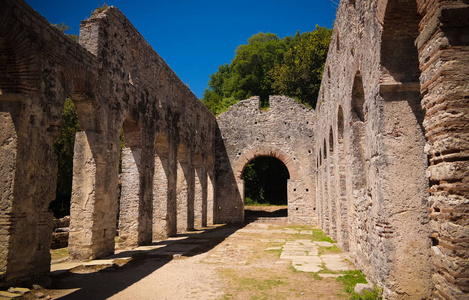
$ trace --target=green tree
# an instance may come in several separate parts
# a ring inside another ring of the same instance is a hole
[[[289,36],[279,39],[277,35],[272,33],[258,33],[249,38],[247,44],[241,45],[236,49],[234,58],[230,64],[221,65],[216,73],[211,75],[202,99],[203,103],[216,115],[225,111],[238,101],[253,96],[261,96],[261,106],[268,106],[268,95],[281,94],[289,96],[311,107],[315,107],[332,31],[324,27],[317,27],[314,31],[301,34],[298,31],[294,37]]]
[[[284,60],[282,64],[278,64],[271,70],[270,74],[273,79],[273,87],[277,93],[296,98],[302,103],[310,107],[315,107],[318,95],[327,54],[331,38],[332,30],[324,27],[316,26],[316,30],[301,34],[297,33],[292,44],[284,56]]]
[[[79,40],[79,36],[78,35],[66,33],[67,31],[73,29],[64,23],[60,23],[62,24],[53,24],[53,26],[60,30],[62,32],[67,36],[76,42],[80,41]]]
[[[56,217],[62,217],[70,213],[70,200],[72,188],[73,168],[73,164],[74,144],[76,132],[81,131],[78,121],[77,113],[73,102],[69,97],[65,101],[62,117],[63,123],[60,131],[60,135],[54,145],[54,150],[58,159],[58,170],[56,194],[56,199],[50,203],[50,208]]]
[[[230,66],[233,70],[232,83],[227,92],[238,101],[256,95],[260,96],[262,104],[266,104],[269,95],[273,93],[270,71],[277,64],[283,62],[283,57],[288,45],[275,34],[269,33],[263,33],[261,32],[248,39],[248,44],[242,45],[236,49],[235,56]]]

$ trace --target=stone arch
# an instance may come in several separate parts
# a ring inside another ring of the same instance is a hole
[[[281,162],[284,164],[288,171],[290,177],[287,181],[287,194],[288,218],[296,218],[298,213],[302,213],[298,206],[304,205],[303,200],[310,192],[315,194],[315,191],[309,191],[309,187],[305,183],[299,175],[299,171],[295,157],[276,147],[264,147],[260,146],[249,150],[242,154],[234,165],[233,171],[237,182],[238,192],[242,198],[239,205],[242,205],[244,212],[244,181],[242,177],[243,172],[247,164],[255,158],[265,156],[277,158]]]
[[[235,176],[239,180],[241,179],[244,169],[249,162],[258,157],[265,156],[275,157],[285,164],[287,168],[290,175],[290,180],[298,180],[299,173],[298,172],[298,167],[295,162],[296,158],[286,153],[280,149],[273,147],[257,147],[259,148],[252,149],[242,154],[238,160],[234,168],[233,168]]]

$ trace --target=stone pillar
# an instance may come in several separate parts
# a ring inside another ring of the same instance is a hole
[[[177,185],[178,175],[177,148],[175,143],[169,143],[168,161],[167,174],[168,181],[167,186],[168,195],[167,202],[167,217],[166,215],[167,224],[168,236],[172,236],[177,234],[178,215],[177,204],[177,191],[178,183]]]
[[[417,1],[419,12],[424,17],[421,23],[421,31],[416,43],[422,73],[420,77],[422,98],[421,105],[427,111],[423,122],[427,144],[425,149],[429,156],[430,164],[427,171],[431,184],[429,191],[428,203],[430,215],[431,243],[433,272],[432,279],[435,286],[432,297],[436,299],[467,299],[469,292],[469,249],[468,245],[469,227],[469,101],[468,93],[469,87],[468,64],[469,42],[467,36],[469,25],[468,13],[469,7],[467,1],[449,1],[434,3],[426,1]]]
[[[214,223],[214,209],[216,208],[215,197],[214,181],[214,177],[209,171],[207,178],[207,225],[213,225]]]
[[[330,222],[329,236],[334,240],[337,240],[337,234],[336,213],[337,209],[336,208],[336,203],[337,203],[335,191],[336,184],[335,183],[335,176],[334,168],[335,170],[333,153],[331,150],[326,161],[327,163],[327,172],[326,177],[328,189],[328,211]]]
[[[137,247],[139,244],[139,228],[140,216],[139,211],[141,194],[140,183],[141,178],[140,173],[142,149],[125,147],[122,151],[122,170],[121,179],[122,183],[120,204],[119,223],[119,244],[125,247]]]
[[[195,174],[194,170],[189,163],[185,162],[179,162],[177,170],[177,227],[179,232],[189,231],[194,229],[194,180]]]
[[[321,196],[322,198],[321,190],[322,192],[321,186],[319,183],[320,178],[319,167],[319,165],[316,170],[316,192],[315,190],[316,196],[316,211],[318,218],[318,225],[320,228],[324,228],[322,226],[322,207],[321,209],[322,202],[321,204],[322,201]]]
[[[327,160],[323,158],[322,174],[321,178],[322,176],[321,184],[323,187],[323,219],[324,217],[323,225],[323,229],[326,234],[329,235],[331,234],[330,214],[329,207],[329,196],[327,180],[328,176],[327,169]]]
[[[90,131],[76,133],[74,153],[74,168],[71,205],[71,216],[69,242],[69,251],[71,259],[88,260],[114,254],[116,230],[117,198],[118,171],[117,166],[119,151],[118,147],[114,147],[100,134]]]
[[[12,222],[11,215],[14,197],[14,188],[16,168],[17,147],[18,139],[11,112],[5,111],[4,103],[0,102],[1,107],[0,114],[0,169],[2,172],[2,180],[0,180],[0,203],[1,207],[0,214],[0,221],[2,225],[0,229],[0,282],[4,282],[7,276],[8,262],[8,258],[10,250],[10,227]]]
[[[91,150],[89,138],[93,136],[88,136],[86,132],[77,132],[75,137],[72,190],[71,205],[70,210],[71,214],[69,240],[68,250],[71,258],[84,260],[93,258],[92,244],[93,240],[93,212],[96,199],[96,177],[97,167],[95,159]]]
[[[337,238],[340,248],[344,251],[349,251],[349,237],[348,208],[348,202],[346,196],[346,184],[345,171],[346,173],[343,139],[339,138],[338,142],[337,169],[337,173],[338,179],[336,182],[337,186],[336,190],[337,190],[337,224],[338,233]]]
[[[0,259],[0,286],[17,283],[19,279],[29,278],[48,273],[50,266],[50,249],[52,226],[52,215],[48,210],[49,203],[54,199],[56,184],[56,157],[53,152],[53,139],[57,136],[48,132],[41,117],[31,111],[27,112],[27,120],[20,117],[24,112],[19,98],[9,98],[9,95],[0,95],[0,168],[1,172],[0,189],[0,240],[1,244]],[[21,137],[30,137],[25,139]]]
[[[197,168],[195,171],[195,195],[194,218],[194,224],[196,228],[207,227],[207,175],[204,168]]]
[[[168,159],[158,155],[155,155],[155,163],[153,187],[153,231],[153,240],[162,239],[169,237],[171,233],[171,229],[168,220],[168,200],[169,195],[168,190]]]

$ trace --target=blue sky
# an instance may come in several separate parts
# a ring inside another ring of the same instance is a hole
[[[282,37],[295,34],[298,29],[302,32],[314,30],[316,24],[332,28],[335,17],[336,4],[329,0],[239,0],[235,1],[215,0],[157,0],[153,1],[127,0],[26,0],[26,2],[52,23],[65,23],[74,29],[68,33],[78,34],[81,20],[88,18],[93,10],[104,3],[118,7],[126,16],[153,48],[200,99],[209,81],[209,75],[217,71],[218,66],[229,62],[233,59],[235,50],[238,45],[247,43],[247,39],[258,32],[270,32]]]

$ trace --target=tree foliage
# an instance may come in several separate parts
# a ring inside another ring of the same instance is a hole
[[[278,64],[270,71],[273,78],[273,87],[278,93],[299,99],[302,103],[311,107],[315,107],[320,86],[323,72],[331,37],[331,31],[326,28],[317,26],[315,31],[309,32],[302,34],[297,33],[291,46],[284,56],[284,60],[283,64]]]
[[[65,101],[62,117],[63,121],[59,137],[53,146],[58,159],[58,171],[57,178],[56,199],[50,203],[50,208],[56,217],[62,217],[70,213],[70,200],[72,188],[73,168],[73,163],[74,145],[76,132],[81,131],[78,121],[77,113],[73,101],[68,98]]]
[[[73,41],[78,42],[79,40],[79,36],[75,34],[71,34],[67,33],[67,31],[73,29],[64,23],[60,23],[62,24],[53,24],[53,26],[60,30],[62,32],[67,36],[73,40]]]
[[[317,26],[314,31],[301,34],[298,31],[294,37],[288,36],[281,39],[274,33],[258,33],[249,38],[247,44],[241,45],[236,49],[234,58],[231,63],[219,66],[218,71],[210,76],[208,87],[204,93],[202,101],[216,115],[225,111],[238,101],[255,95],[261,97],[261,106],[266,106],[268,102],[268,96],[274,94],[282,94],[292,97],[309,106],[314,107],[316,102],[325,61],[331,37],[331,30],[324,27]]]

